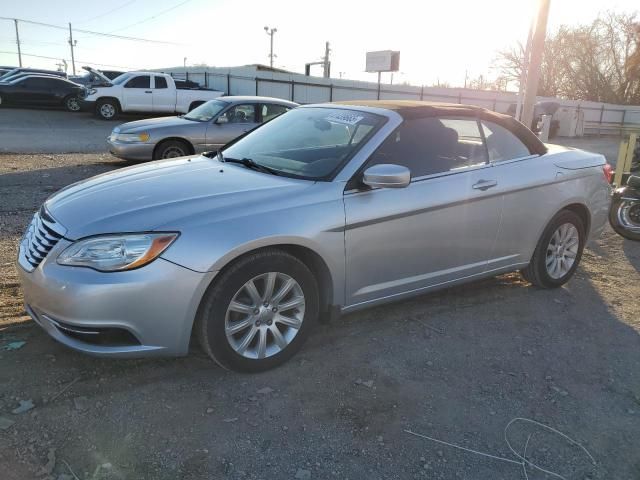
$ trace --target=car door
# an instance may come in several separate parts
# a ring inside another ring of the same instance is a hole
[[[152,111],[153,107],[153,93],[151,89],[151,79],[150,75],[138,75],[133,77],[126,82],[122,91],[123,99],[123,110],[130,111]]]
[[[174,112],[175,106],[176,94],[174,90],[168,88],[168,86],[166,78],[162,76],[154,75],[153,80],[154,80],[153,93],[153,112]]]
[[[397,130],[388,137],[367,162],[366,167],[377,164],[389,163],[407,166],[413,175],[409,187],[393,189],[367,189],[347,187],[344,197],[346,221],[345,237],[347,278],[346,293],[349,306],[374,301],[480,274],[485,271],[495,240],[500,218],[501,199],[491,191],[496,184],[477,121],[474,117],[447,118],[428,117],[405,120]]]
[[[233,105],[229,107],[217,117],[217,119],[209,124],[206,143],[213,148],[217,148],[222,146],[241,135],[255,128],[259,125],[257,118],[257,103],[243,103]]]
[[[494,269],[528,263],[539,237],[550,218],[558,209],[557,200],[559,191],[563,188],[557,168],[543,156],[533,153],[517,135],[506,127],[482,118],[481,123],[486,141],[489,158],[498,184],[494,191],[503,197],[504,208],[500,227],[490,262]]]
[[[32,105],[40,105],[47,104],[50,96],[48,88],[45,79],[35,78],[28,78],[28,77],[16,84],[17,87],[14,96],[14,102],[16,103]]]

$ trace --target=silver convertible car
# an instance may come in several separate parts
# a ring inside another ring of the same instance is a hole
[[[204,350],[223,367],[244,371],[261,371],[283,362],[298,350],[317,320],[500,273],[518,270],[534,285],[545,288],[561,287],[574,274],[587,241],[599,235],[608,218],[610,169],[602,155],[543,144],[527,128],[509,117],[471,106],[416,102],[385,101],[310,105],[293,109],[216,152],[130,167],[73,184],[49,198],[34,217],[20,245],[18,260],[28,314],[54,338],[73,349],[101,356],[187,355],[191,337],[197,337]]]
[[[107,141],[112,154],[122,159],[144,161],[179,157],[220,148],[227,143],[264,123],[293,108],[298,107],[297,103],[275,98],[250,96],[228,96],[209,101],[180,116],[152,118],[125,123],[114,128]]]

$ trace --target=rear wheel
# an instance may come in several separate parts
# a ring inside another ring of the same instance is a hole
[[[304,263],[288,253],[275,249],[269,249],[246,256],[228,268],[206,293],[200,308],[195,326],[196,334],[204,351],[223,367],[244,372],[257,372],[272,368],[284,362],[297,352],[303,344],[318,316],[318,288],[314,276]]]
[[[119,106],[115,100],[107,99],[101,99],[96,104],[96,108],[95,112],[98,117],[104,120],[110,120],[115,119],[117,115],[119,110]]]
[[[64,101],[64,105],[67,110],[72,112],[76,112],[80,111],[81,107],[80,100],[77,96],[71,95],[67,97],[66,97]]]
[[[625,238],[636,241],[640,241],[640,200],[634,201],[625,200],[618,198],[612,204],[610,209],[609,218],[610,223],[615,232]]]
[[[178,140],[170,140],[162,142],[158,145],[154,152],[154,160],[173,158],[181,157],[189,155],[191,153],[189,147],[185,142]]]
[[[585,240],[585,229],[582,219],[572,211],[564,210],[557,214],[548,225],[539,241],[529,265],[521,271],[526,280],[541,288],[556,288],[561,286],[571,278],[577,268],[583,252]]]

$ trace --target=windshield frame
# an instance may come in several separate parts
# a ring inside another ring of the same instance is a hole
[[[219,149],[222,153],[247,136],[275,120],[281,118],[291,112],[311,108],[316,109],[326,109],[347,110],[365,113],[374,116],[378,118],[378,124],[368,132],[350,153],[346,157],[336,164],[333,170],[326,175],[319,177],[295,174],[284,170],[280,170],[269,165],[264,166],[277,170],[280,176],[285,177],[318,182],[332,182],[351,161],[371,140],[374,136],[380,132],[389,121],[389,117],[381,113],[374,112],[368,109],[348,108],[343,108],[339,105],[335,105],[329,104],[316,104],[294,108],[263,123],[234,139]]]

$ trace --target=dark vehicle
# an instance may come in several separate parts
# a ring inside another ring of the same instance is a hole
[[[632,240],[640,241],[640,176],[631,175],[628,178],[625,186],[617,189],[613,192],[612,202],[610,210],[609,220],[612,227],[616,232],[625,238]]]
[[[174,79],[175,84],[177,89],[201,89],[202,87],[196,82],[188,80],[180,80]]]
[[[85,66],[83,68],[87,73],[80,75],[76,75],[69,77],[69,80],[87,87],[87,88],[94,87],[108,86],[111,85],[110,81],[119,76],[124,72],[109,70],[98,70]]]
[[[80,98],[85,94],[85,88],[66,79],[49,76],[27,76],[5,84],[0,84],[0,106],[9,105],[60,106],[64,106],[67,110],[75,112],[80,110]]]
[[[58,76],[63,78],[67,78],[67,73],[59,71],[42,69],[22,68],[13,68],[0,76],[0,81],[3,81],[9,77],[13,76],[20,73],[29,73],[35,75],[44,74]]]

